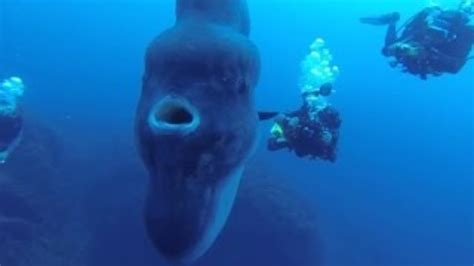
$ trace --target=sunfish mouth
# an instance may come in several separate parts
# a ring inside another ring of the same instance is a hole
[[[199,127],[201,120],[200,114],[196,108],[185,99],[177,96],[167,96],[156,104],[152,109],[149,116],[148,121],[149,126],[155,134],[175,134],[186,135],[192,133]]]

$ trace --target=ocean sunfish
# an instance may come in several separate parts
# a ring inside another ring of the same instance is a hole
[[[144,215],[147,232],[157,250],[169,261],[180,263],[192,262],[205,253],[215,240],[223,227],[231,210],[245,165],[252,153],[256,142],[258,116],[254,104],[254,92],[259,76],[260,60],[257,48],[248,38],[250,25],[246,0],[176,0],[176,24],[158,36],[150,45],[146,54],[142,88],[136,116],[136,129],[137,143],[141,157],[150,175],[150,180]]]

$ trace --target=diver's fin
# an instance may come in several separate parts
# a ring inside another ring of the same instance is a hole
[[[271,119],[275,117],[280,113],[278,112],[258,112],[258,116],[260,121],[263,121]]]
[[[397,12],[393,12],[391,13],[385,14],[380,16],[366,17],[360,18],[360,22],[364,24],[377,25],[387,25],[397,23],[400,18],[400,14]]]

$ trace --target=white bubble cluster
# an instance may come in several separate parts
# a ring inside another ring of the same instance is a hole
[[[19,99],[23,96],[25,88],[24,84],[21,78],[17,77],[12,77],[7,79],[0,83],[0,115],[8,115],[13,114],[17,111],[17,107]]]
[[[334,83],[340,72],[338,67],[333,64],[333,57],[329,49],[325,48],[325,41],[321,38],[317,38],[310,46],[310,51],[303,61],[301,66],[302,70],[300,85],[302,93],[317,91],[323,84],[330,83]]]

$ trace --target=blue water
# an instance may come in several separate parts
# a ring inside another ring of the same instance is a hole
[[[474,63],[469,63],[458,75],[446,75],[424,81],[390,68],[380,53],[385,29],[358,24],[358,17],[398,10],[405,20],[426,5],[426,1],[326,0],[249,0],[253,28],[251,38],[259,48],[262,56],[262,74],[256,93],[257,107],[262,110],[294,110],[300,105],[298,82],[301,61],[307,52],[308,46],[316,37],[324,37],[341,71],[331,103],[340,110],[343,122],[337,160],[334,164],[300,159],[288,152],[271,153],[265,150],[265,139],[272,124],[262,122],[260,145],[245,182],[263,180],[258,195],[275,186],[275,194],[243,198],[215,246],[197,265],[213,266],[232,265],[268,265],[305,266],[326,265],[461,266],[474,264],[473,123]],[[20,194],[26,203],[20,206],[16,200],[0,202],[0,208],[19,210],[26,218],[40,215],[43,226],[25,237],[21,228],[0,226],[0,247],[0,265],[97,265],[132,266],[165,265],[147,240],[142,223],[142,202],[148,180],[134,148],[133,125],[136,105],[139,97],[144,52],[151,39],[174,22],[174,1],[168,0],[102,0],[1,0],[0,5],[0,79],[15,75],[20,75],[28,86],[23,104],[31,134],[25,134],[24,142],[6,166],[0,166],[0,174],[12,179],[0,189],[0,193]],[[2,243],[9,235],[18,236],[12,255],[2,257]],[[57,245],[42,245],[41,255],[26,251],[38,238]],[[257,201],[255,208],[245,207],[253,201]],[[274,222],[280,219],[288,222],[282,225]],[[456,1],[440,1],[447,6]],[[277,213],[287,218],[269,217]]]

